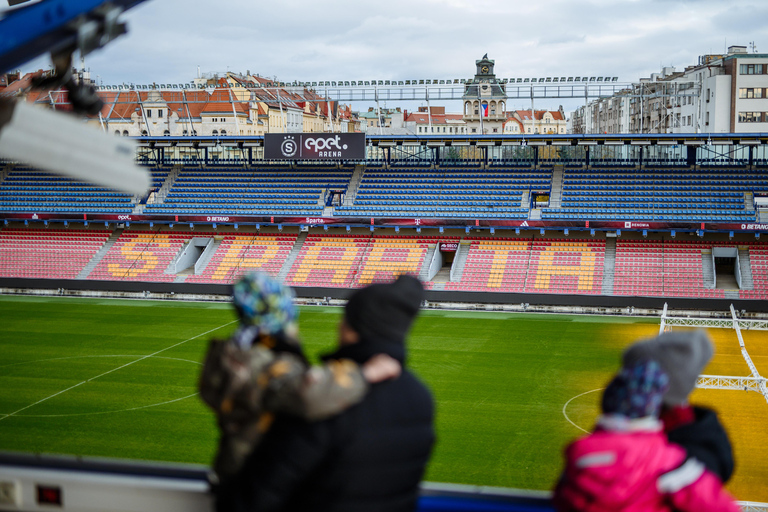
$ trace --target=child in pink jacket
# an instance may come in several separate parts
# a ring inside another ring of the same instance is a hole
[[[654,360],[643,360],[621,369],[605,390],[602,402],[603,415],[599,418],[594,432],[572,443],[565,451],[566,466],[554,492],[553,503],[559,512],[649,512],[684,511],[739,512],[739,507],[723,488],[720,480],[695,458],[687,458],[685,449],[669,442],[658,418],[664,393],[669,385],[669,377]]]

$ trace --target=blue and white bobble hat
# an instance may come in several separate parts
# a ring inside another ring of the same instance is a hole
[[[274,279],[265,273],[249,273],[240,278],[233,286],[233,303],[240,317],[242,327],[255,327],[260,335],[276,335],[282,332],[289,338],[295,338],[298,333],[297,319],[298,311],[293,302],[294,296],[293,290]]]
[[[669,386],[669,377],[655,360],[640,360],[622,368],[609,384],[605,390],[602,401],[602,409],[605,414],[617,414],[632,419],[647,417],[659,417],[663,396]]]

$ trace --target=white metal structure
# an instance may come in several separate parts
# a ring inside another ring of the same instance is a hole
[[[742,355],[751,372],[749,376],[744,377],[736,376],[725,376],[701,375],[697,382],[697,387],[704,389],[715,389],[753,391],[760,393],[768,403],[768,389],[765,378],[760,375],[746,349],[741,332],[742,329],[749,330],[768,330],[768,320],[758,320],[740,319],[737,314],[733,305],[730,306],[731,318],[707,318],[685,317],[673,317],[667,316],[667,304],[665,303],[661,316],[660,329],[660,334],[675,326],[713,328],[727,328],[734,329],[737,335]]]

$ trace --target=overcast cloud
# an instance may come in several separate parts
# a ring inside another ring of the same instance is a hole
[[[192,0],[151,0],[123,15],[129,26],[129,34],[86,58],[86,66],[105,83],[186,83],[196,76],[198,64],[203,72],[247,71],[287,81],[469,78],[475,73],[474,61],[486,53],[495,60],[498,77],[585,76],[618,76],[621,81],[634,81],[669,65],[680,70],[697,62],[699,55],[723,52],[725,45],[747,45],[753,40],[759,50],[768,52],[768,2],[761,0],[392,0],[375,2],[363,0],[275,0],[271,1],[229,0],[218,2]],[[24,69],[47,64],[39,60]]]

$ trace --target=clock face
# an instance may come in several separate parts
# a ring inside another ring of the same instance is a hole
[[[482,73],[488,73],[489,69],[489,67],[484,65],[481,69]]]

